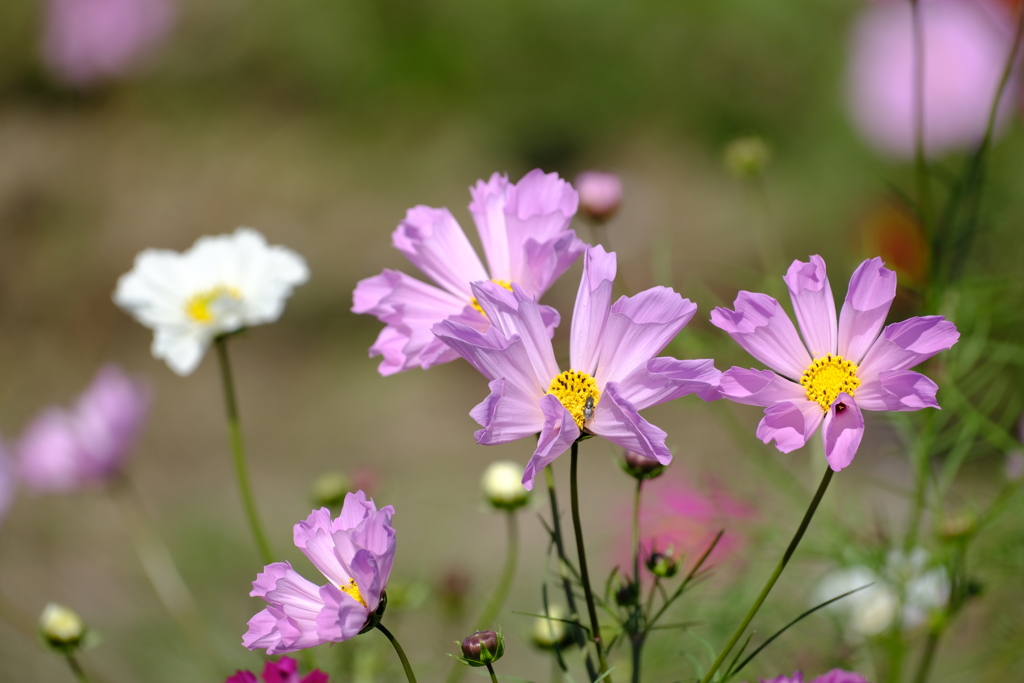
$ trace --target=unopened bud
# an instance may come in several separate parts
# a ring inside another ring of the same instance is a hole
[[[535,620],[532,633],[532,640],[535,645],[543,649],[559,649],[569,644],[572,639],[566,624],[563,620],[567,617],[565,612],[559,605],[550,605],[547,611],[547,617],[539,617]]]
[[[482,478],[481,485],[485,497],[489,504],[496,508],[510,511],[518,508],[529,502],[530,494],[522,485],[523,467],[512,461],[497,461],[488,466]]]
[[[581,212],[596,222],[603,222],[610,218],[618,209],[622,198],[622,186],[620,178],[616,174],[597,171],[585,171],[576,178],[575,187],[579,195],[579,207]]]
[[[939,528],[939,533],[942,538],[950,541],[955,540],[969,536],[976,529],[976,519],[974,515],[968,512],[963,512],[958,514],[950,515],[943,520]]]
[[[472,666],[482,666],[493,663],[502,657],[504,653],[504,640],[501,632],[489,631],[478,631],[461,641],[462,661]]]
[[[624,450],[620,462],[621,468],[628,474],[638,480],[655,479],[665,472],[666,466],[661,464],[656,460],[629,450]]]
[[[653,552],[647,559],[646,566],[651,573],[660,578],[670,578],[676,575],[679,569],[678,564],[669,551],[668,553]]]
[[[78,647],[81,643],[86,631],[85,625],[79,615],[71,609],[51,602],[44,608],[39,621],[40,631],[44,639],[55,648],[70,649]]]
[[[754,178],[762,174],[770,159],[771,155],[769,147],[762,138],[755,136],[749,136],[736,139],[727,145],[724,151],[724,162],[727,169],[739,178]]]
[[[636,605],[639,597],[639,587],[634,581],[627,581],[615,592],[615,603],[621,607],[628,607]]]
[[[340,508],[343,504],[347,493],[353,490],[349,479],[345,474],[338,472],[329,472],[322,475],[315,480],[311,490],[311,496],[314,507]]]

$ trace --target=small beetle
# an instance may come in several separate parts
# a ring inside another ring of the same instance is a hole
[[[583,412],[584,412],[584,422],[587,422],[591,420],[594,414],[595,403],[593,395],[591,394],[586,399]]]

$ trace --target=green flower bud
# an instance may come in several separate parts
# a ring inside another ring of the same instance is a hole
[[[771,157],[771,152],[766,142],[758,136],[749,136],[735,139],[726,146],[723,157],[725,167],[737,177],[742,178],[756,178],[763,173]]]
[[[314,507],[327,507],[333,509],[340,508],[343,504],[346,496],[352,489],[351,482],[345,474],[338,472],[328,472],[320,476],[315,480],[311,489],[311,496]]]
[[[481,485],[485,498],[489,504],[498,509],[512,511],[527,504],[530,499],[530,492],[524,488],[521,481],[524,473],[523,467],[512,461],[497,461],[489,465],[485,471],[481,481]]]
[[[661,464],[655,459],[649,458],[629,450],[624,450],[619,461],[621,469],[628,474],[638,480],[654,479],[662,475],[666,469],[666,466]]]
[[[639,597],[639,587],[634,581],[628,581],[622,584],[615,594],[615,603],[621,607],[630,607],[636,605]]]
[[[478,631],[464,639],[460,645],[463,656],[459,659],[470,666],[478,667],[488,665],[500,659],[504,653],[504,640],[500,630],[496,631]]]
[[[656,576],[662,578],[670,578],[676,575],[679,569],[678,564],[672,556],[671,547],[666,553],[654,552],[648,557],[645,564],[649,571]]]
[[[541,649],[560,649],[573,641],[566,623],[560,620],[567,618],[565,612],[559,605],[550,605],[547,612],[548,617],[536,617],[531,636],[532,642]]]
[[[43,638],[50,646],[65,651],[76,649],[81,646],[86,633],[86,627],[78,614],[69,608],[51,602],[44,608],[39,621],[40,632]]]

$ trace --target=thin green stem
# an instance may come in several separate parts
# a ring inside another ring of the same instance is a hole
[[[703,678],[700,683],[709,683],[730,652],[735,646],[758,611],[785,568],[800,542],[831,481],[834,474],[833,470],[828,467],[818,488],[794,536],[771,576],[738,628]]]
[[[498,683],[498,680],[491,663],[486,663],[486,667],[490,675],[492,683]]]
[[[376,628],[386,636],[393,646],[404,668],[408,683],[416,683],[416,678],[408,659],[404,651],[398,641],[388,629],[378,622]]]
[[[926,229],[932,229],[932,198],[924,146],[925,134],[925,105],[924,101],[925,83],[925,63],[923,27],[920,14],[919,0],[910,0],[912,17],[913,45],[914,55],[913,96],[915,168],[921,217]]]
[[[580,576],[583,587],[588,609],[591,626],[591,631],[598,658],[600,669],[599,673],[604,675],[608,683],[612,683],[610,675],[606,675],[608,671],[596,608],[596,604],[591,586],[586,558],[585,547],[579,511],[578,480],[577,474],[578,466],[578,441],[574,441],[571,447],[571,462],[570,483],[571,509],[577,548]]]
[[[914,683],[926,683],[933,663],[938,644],[943,632],[942,629],[931,629],[929,633],[919,666],[916,674],[913,680]]]
[[[81,666],[73,654],[69,653],[65,655],[68,664],[76,679],[80,683],[89,683],[89,680]]]
[[[642,608],[640,570],[641,543],[640,538],[640,514],[643,479],[637,479],[637,483],[634,498],[632,526],[634,558],[634,572],[633,579],[636,589],[636,602],[633,608],[632,620],[636,632],[631,637],[632,655],[632,683],[639,683],[642,657],[642,649],[645,641],[644,630],[641,626]]]
[[[566,555],[560,521],[561,515],[558,503],[554,475],[552,466],[548,465],[545,469],[545,478],[548,489],[552,518],[552,528],[556,549],[559,560],[559,570],[562,577],[567,606],[572,620],[578,620],[578,614],[571,580],[567,570],[568,560]],[[599,675],[594,666],[590,653],[585,650],[586,638],[582,629],[574,625],[569,628],[578,646],[585,651],[585,664],[591,681],[595,680]]]
[[[226,336],[218,336],[215,341],[220,365],[225,398],[226,414],[236,475],[244,510],[255,542],[264,564],[273,563],[273,554],[259,518],[249,476],[241,430],[234,384],[228,354]]]

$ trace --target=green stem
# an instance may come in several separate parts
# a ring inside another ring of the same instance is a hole
[[[592,639],[596,649],[600,669],[599,673],[605,675],[605,679],[608,683],[612,683],[605,657],[599,622],[596,610],[596,605],[589,577],[579,509],[578,482],[577,472],[578,468],[578,441],[574,441],[571,447],[571,464],[570,481],[571,509],[577,548],[580,576],[586,599],[591,626]]]
[[[919,0],[910,0],[912,17],[913,43],[914,57],[913,106],[915,137],[915,172],[918,188],[918,197],[922,221],[927,229],[932,228],[932,200],[928,169],[924,151],[925,119],[924,99],[925,83],[924,36],[920,13]]]
[[[382,624],[378,622],[376,628],[384,634],[389,640],[393,646],[402,664],[409,683],[416,683],[416,678],[408,659],[403,649],[395,637]]]
[[[264,564],[273,563],[273,554],[259,518],[249,477],[239,418],[234,384],[228,354],[226,337],[222,335],[216,338],[215,343],[217,349],[225,398],[226,414],[237,481],[243,505],[253,537]]]
[[[633,664],[632,671],[632,683],[639,683],[640,679],[641,659],[641,653],[645,639],[641,625],[641,611],[642,599],[640,573],[640,558],[641,552],[640,529],[640,513],[643,479],[637,479],[637,483],[634,497],[633,514],[633,526],[634,572],[633,581],[636,587],[636,603],[633,608],[632,619],[636,632],[631,639]]]
[[[568,560],[566,555],[560,521],[561,517],[552,465],[548,465],[545,469],[545,477],[548,490],[552,516],[552,529],[559,560],[559,570],[562,577],[567,606],[572,620],[577,621],[578,615],[573,588],[567,569]],[[585,650],[586,638],[581,628],[571,625],[571,632],[577,644],[585,653],[585,665],[591,680],[596,680],[599,675],[594,666],[590,653]]]
[[[927,640],[918,669],[917,673],[913,679],[914,683],[926,683],[942,633],[942,629],[933,629],[929,631]]]
[[[75,676],[76,680],[80,683],[89,683],[89,680],[81,666],[75,657],[69,652],[66,657],[69,667]]]
[[[730,652],[735,646],[765,600],[794,553],[802,538],[817,508],[825,493],[834,474],[833,470],[829,466],[795,534],[773,573],[738,628],[700,683],[709,683]]]
[[[498,680],[494,671],[493,667],[491,663],[486,663],[486,667],[490,675],[492,683],[498,683]]]

